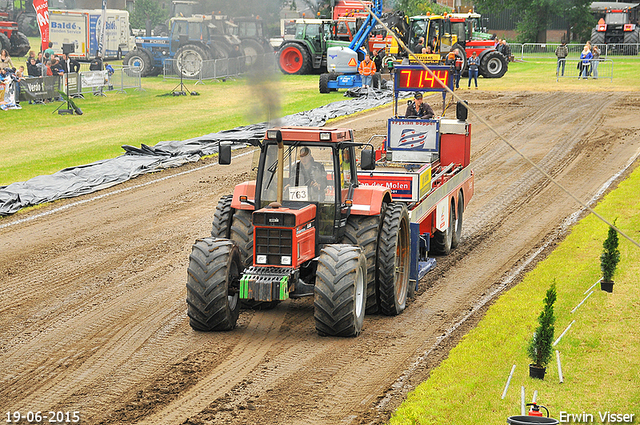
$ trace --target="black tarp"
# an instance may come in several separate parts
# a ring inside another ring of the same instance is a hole
[[[122,147],[126,153],[118,157],[89,164],[65,169],[49,175],[35,177],[25,182],[17,182],[0,188],[0,215],[6,216],[14,213],[23,208],[64,198],[69,198],[94,192],[123,182],[140,175],[197,161],[201,156],[217,153],[218,141],[232,141],[236,147],[243,147],[249,139],[262,139],[269,123],[259,123],[207,135],[183,141],[163,141],[152,147],[143,145],[139,148],[126,145]],[[372,90],[367,93],[355,93],[356,98],[336,102],[307,111],[287,116],[280,120],[279,125],[294,126],[323,126],[327,120],[387,104],[393,100],[393,91]]]

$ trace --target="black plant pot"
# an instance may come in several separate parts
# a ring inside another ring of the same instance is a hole
[[[612,281],[608,281],[602,280],[601,283],[601,290],[611,293],[613,292],[613,288],[614,282]]]
[[[534,378],[543,380],[546,372],[546,367],[539,367],[535,365],[531,364],[529,366],[529,374],[531,378]]]

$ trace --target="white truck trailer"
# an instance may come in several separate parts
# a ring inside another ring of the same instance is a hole
[[[53,50],[62,54],[62,44],[74,44],[75,52],[69,56],[81,61],[88,61],[96,57],[102,26],[102,9],[92,10],[49,10],[50,24],[50,39],[53,43]],[[135,41],[130,29],[128,11],[122,10],[106,9],[106,28],[104,40],[105,46],[104,59],[120,59],[135,47]]]

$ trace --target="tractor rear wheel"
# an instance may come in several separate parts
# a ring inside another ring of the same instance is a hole
[[[598,32],[595,27],[592,29],[591,38],[591,44],[593,45],[597,44],[600,45],[605,44],[605,32]]]
[[[206,238],[197,241],[193,246],[189,259],[187,287],[187,302],[190,325],[194,330],[203,331],[224,331],[234,329],[238,318],[240,308],[239,297],[239,289],[240,275],[242,266],[238,249],[231,241],[222,239]]]
[[[461,190],[458,197],[458,203],[456,211],[456,214],[453,227],[454,230],[452,234],[452,242],[451,247],[456,248],[459,244],[461,239],[463,219],[464,203],[463,195]]]
[[[138,73],[141,77],[145,77],[149,75],[153,66],[153,62],[151,57],[149,53],[145,50],[136,48],[136,49],[129,51],[125,56],[123,60],[123,65],[130,67],[126,72],[129,76],[138,75]]]
[[[323,336],[356,336],[361,332],[365,314],[365,287],[367,278],[366,259],[360,248],[349,245],[328,245],[321,251],[318,262],[314,292],[314,316],[317,332]]]
[[[282,45],[278,53],[278,63],[283,73],[288,74],[310,74],[312,67],[310,54],[304,46],[298,43],[288,42]]]
[[[231,222],[230,235],[230,239],[238,246],[242,263],[244,267],[249,267],[253,265],[253,237],[254,231],[252,223],[252,211],[242,210],[236,210],[233,215]]]
[[[448,255],[450,252],[453,238],[454,226],[454,216],[453,205],[449,205],[449,224],[446,230],[442,231],[436,230],[431,240],[431,246],[430,253],[438,255]]]
[[[632,55],[634,56],[638,54],[638,44],[640,41],[640,28],[636,28],[631,32],[626,32],[624,36],[624,41],[625,45],[623,49],[625,55]]]
[[[481,61],[480,66],[480,72],[483,77],[488,78],[501,78],[507,72],[508,68],[508,63],[506,57],[497,51],[492,51],[484,55]]]
[[[219,201],[215,211],[212,226],[211,236],[214,238],[224,238],[229,239],[230,235],[231,223],[233,215],[233,208],[231,208],[231,203],[234,195],[224,195]]]
[[[18,26],[20,32],[24,33],[28,37],[39,37],[40,35],[35,13],[34,14],[28,13],[22,13],[17,19]]]
[[[20,57],[25,56],[30,49],[30,44],[28,39],[26,35],[18,31],[14,31],[11,37],[11,47],[12,48],[8,49],[11,56]]]
[[[380,243],[378,244],[377,265],[378,277],[377,275],[380,303],[380,309],[384,315],[398,315],[405,309],[409,283],[410,261],[410,241],[409,218],[406,206],[402,203],[397,202],[389,204],[383,215],[380,233]]]
[[[378,239],[380,228],[380,216],[362,216],[350,215],[347,221],[345,232],[342,243],[360,247],[366,259],[367,269],[366,304],[366,314],[378,313],[379,309],[379,303],[378,290],[376,282],[376,270]]]
[[[197,77],[201,74],[204,62],[209,59],[209,56],[205,50],[199,46],[195,45],[185,45],[178,49],[175,56],[175,71],[179,76],[181,73],[184,78],[192,78]]]
[[[11,48],[11,43],[9,39],[4,33],[0,33],[0,50],[5,50],[9,51]]]
[[[262,46],[256,40],[252,39],[245,39],[241,41],[241,46],[244,53],[245,58],[245,65],[247,69],[250,69],[257,64],[260,57],[264,54],[264,50]]]

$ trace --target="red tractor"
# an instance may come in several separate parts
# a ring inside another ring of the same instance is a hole
[[[375,151],[370,143],[355,142],[352,130],[341,128],[282,127],[268,130],[263,141],[254,143],[261,149],[256,180],[237,185],[232,195],[221,198],[215,211],[211,236],[195,242],[190,256],[187,285],[187,307],[191,328],[201,331],[221,331],[234,329],[242,305],[252,308],[272,308],[286,299],[313,296],[315,325],[320,335],[355,336],[362,330],[365,312],[400,315],[422,276],[436,262],[426,254],[447,254],[460,243],[463,211],[473,195],[473,173],[469,167],[470,128],[465,116],[457,120],[448,119],[418,120],[412,117],[394,116],[389,122],[389,133],[384,151]],[[413,90],[416,83],[427,91],[422,70],[398,67],[404,82],[396,90]],[[231,163],[231,148],[223,145],[220,150],[219,164]],[[448,67],[441,67],[439,76],[452,85]],[[359,171],[354,154],[362,147]]]
[[[0,49],[6,49],[11,56],[18,57],[25,56],[30,49],[29,39],[22,33],[18,31],[18,22],[8,21],[8,15],[5,13],[0,13]]]

